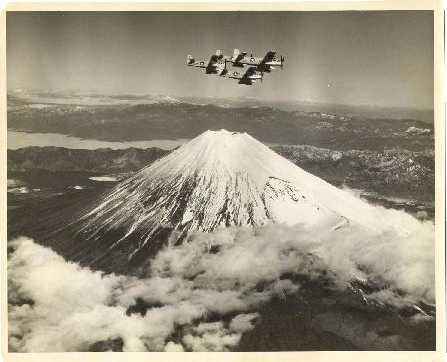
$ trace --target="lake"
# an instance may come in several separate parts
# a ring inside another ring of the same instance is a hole
[[[93,139],[83,139],[76,137],[53,133],[31,133],[8,130],[7,137],[7,149],[16,149],[33,146],[43,147],[48,146],[62,147],[74,149],[96,149],[100,148],[123,149],[129,148],[131,147],[144,149],[147,148],[156,147],[167,150],[172,149],[181,145],[188,141],[187,139],[169,140],[165,139],[159,140],[135,141],[115,142],[95,140]]]

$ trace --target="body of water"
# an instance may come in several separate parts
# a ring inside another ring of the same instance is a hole
[[[187,139],[169,140],[165,139],[159,140],[135,141],[115,142],[103,141],[91,139],[83,139],[66,135],[53,133],[31,133],[8,130],[7,139],[7,149],[16,149],[33,146],[43,147],[48,146],[62,147],[74,149],[96,149],[100,148],[123,149],[129,148],[131,147],[144,149],[147,148],[156,147],[168,150],[179,146],[188,141]]]

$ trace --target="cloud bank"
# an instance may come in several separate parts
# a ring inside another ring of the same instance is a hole
[[[8,243],[13,250],[9,255],[8,268],[9,318],[9,351],[31,352],[88,351],[95,343],[113,341],[117,339],[122,340],[122,351],[223,351],[235,349],[244,334],[253,329],[260,318],[259,308],[274,298],[296,298],[302,292],[303,280],[317,282],[322,279],[330,282],[324,287],[335,291],[354,290],[362,295],[367,303],[397,309],[434,303],[434,228],[432,222],[421,222],[401,212],[393,212],[396,228],[378,233],[353,225],[335,231],[321,224],[316,227],[269,225],[258,228],[225,228],[212,233],[198,233],[189,235],[184,245],[166,247],[159,252],[142,277],[107,274],[81,267],[28,238],[22,237]],[[411,317],[413,321],[431,319],[429,315],[422,310]]]

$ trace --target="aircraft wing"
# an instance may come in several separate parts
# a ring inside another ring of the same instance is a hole
[[[205,68],[207,74],[215,74],[216,72],[217,65],[219,61],[219,57],[216,55],[212,55],[209,60],[208,63]]]
[[[276,52],[272,51],[268,51],[265,56],[261,62],[261,64],[265,64],[265,63],[270,61],[274,59],[276,55]]]
[[[219,58],[219,56],[217,55],[212,55],[210,58],[209,63],[208,61],[208,66],[210,66],[214,65],[218,62]]]
[[[245,73],[243,74],[238,83],[241,84],[250,85],[254,84],[255,81],[256,83],[256,80],[250,77],[256,73],[256,67],[252,66],[253,67],[249,67]]]
[[[256,73],[256,67],[249,67],[242,77],[242,79],[249,79],[250,76]]]

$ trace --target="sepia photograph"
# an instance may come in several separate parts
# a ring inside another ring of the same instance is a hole
[[[8,353],[73,352],[263,352],[292,351],[436,351],[437,306],[435,280],[436,255],[435,230],[435,149],[434,10],[326,11],[153,11],[6,11],[7,127],[7,342]]]

